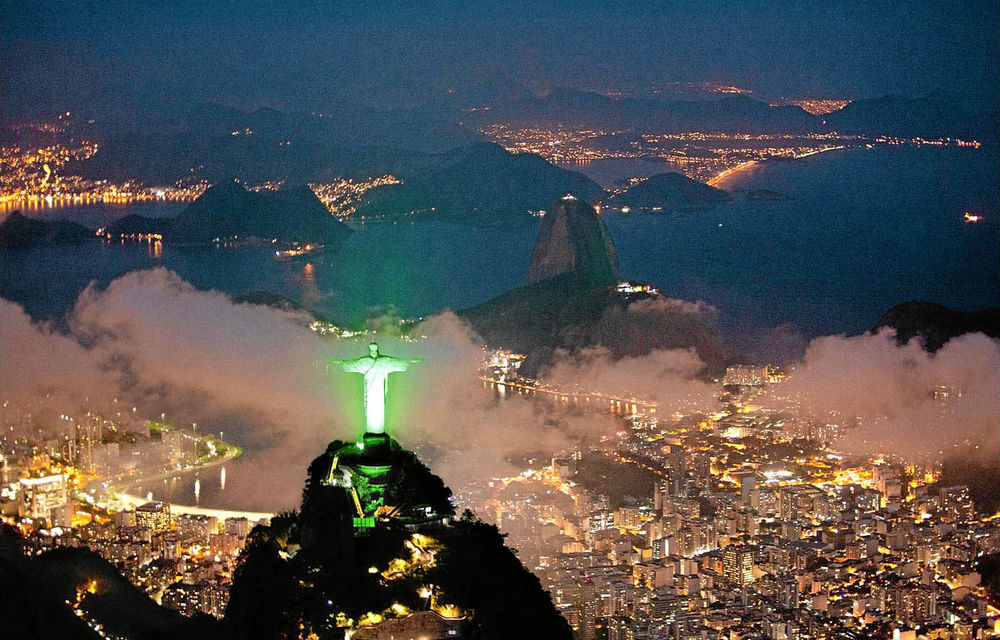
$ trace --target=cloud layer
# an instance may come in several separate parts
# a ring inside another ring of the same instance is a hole
[[[329,357],[355,357],[365,352],[367,338],[346,340],[318,336],[308,328],[302,315],[255,305],[235,304],[225,293],[198,290],[167,270],[132,272],[102,290],[92,287],[82,293],[68,318],[68,333],[34,325],[19,306],[0,299],[0,397],[31,406],[39,428],[53,430],[66,426],[53,418],[59,414],[77,415],[87,409],[107,412],[137,406],[137,415],[156,416],[165,412],[170,419],[187,424],[198,421],[200,431],[221,431],[248,451],[235,476],[255,478],[254,486],[228,485],[226,498],[253,508],[287,508],[297,504],[307,463],[333,439],[355,439],[361,431],[361,378],[327,365]],[[425,358],[424,362],[390,378],[389,430],[405,445],[424,452],[436,471],[453,485],[507,470],[506,456],[560,450],[586,435],[596,436],[614,428],[610,416],[553,414],[525,400],[498,401],[476,376],[483,354],[479,340],[455,314],[445,313],[426,320],[414,333],[427,337],[418,343],[404,341],[388,330],[378,336],[384,354]]]
[[[968,334],[952,340],[934,354],[926,353],[916,339],[904,346],[898,346],[891,331],[854,337],[830,336],[815,339],[810,344],[801,363],[796,366],[782,391],[798,401],[805,412],[823,421],[835,413],[838,420],[859,417],[862,425],[839,445],[858,452],[890,452],[915,455],[927,452],[944,452],[967,443],[995,453],[1000,432],[1000,349],[995,341],[981,334]],[[934,395],[945,386],[949,394],[947,399]]]
[[[200,430],[221,431],[247,451],[234,467],[226,498],[230,505],[263,510],[296,506],[308,462],[332,439],[355,439],[361,432],[361,378],[327,365],[328,358],[349,358],[364,353],[367,338],[345,340],[317,336],[301,314],[235,302],[222,292],[197,290],[170,271],[159,269],[127,274],[102,290],[90,287],[81,294],[62,331],[33,323],[18,305],[0,299],[0,399],[31,406],[36,428],[55,430],[62,424],[57,415],[137,407],[136,415],[157,416],[162,412],[180,423],[198,422]],[[996,443],[1000,412],[1000,353],[995,342],[977,333],[954,340],[932,357],[914,343],[900,348],[886,335],[834,336],[813,340],[784,389],[806,412],[822,420],[832,414],[861,417],[863,426],[844,444],[860,452],[888,447],[904,452],[944,449],[958,442]],[[480,338],[456,315],[447,312],[428,318],[411,333],[423,337],[419,342],[405,341],[387,330],[377,337],[385,354],[426,359],[390,379],[389,429],[404,446],[414,448],[453,488],[509,470],[508,457],[536,454],[549,455],[618,430],[613,416],[551,408],[543,402],[497,398],[476,375],[483,356]],[[644,356],[615,359],[602,347],[558,355],[546,379],[558,385],[659,399],[665,409],[714,407],[714,388],[698,378],[705,366],[693,350],[656,350]],[[944,404],[934,398],[934,390],[942,385],[962,390],[961,397]]]

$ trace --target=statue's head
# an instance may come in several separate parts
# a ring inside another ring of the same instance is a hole
[[[379,357],[379,348],[377,343],[373,341],[369,345],[369,353],[370,357],[375,358]]]

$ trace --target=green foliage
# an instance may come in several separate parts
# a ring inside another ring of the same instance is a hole
[[[295,637],[298,626],[297,617],[293,613],[293,602],[297,589],[289,563],[279,555],[281,548],[269,527],[258,526],[254,528],[241,555],[239,564],[234,574],[225,618],[234,638],[282,638]]]
[[[383,612],[396,602],[416,611],[424,604],[416,592],[425,584],[441,585],[442,600],[476,612],[471,626],[477,638],[524,637],[524,628],[537,629],[537,638],[570,638],[569,628],[535,578],[504,545],[497,528],[482,523],[468,510],[454,526],[424,525],[423,530],[438,542],[437,565],[430,569],[414,563],[405,544],[412,534],[403,525],[407,517],[376,521],[375,527],[358,536],[351,527],[355,509],[349,491],[325,484],[335,455],[342,466],[391,465],[388,475],[378,477],[378,488],[360,473],[351,479],[363,500],[377,500],[376,492],[384,490],[385,503],[400,507],[404,513],[422,514],[426,505],[438,514],[453,514],[450,489],[412,454],[391,441],[376,451],[360,451],[353,443],[335,442],[309,466],[301,511],[276,515],[270,526],[253,529],[236,574],[226,617],[235,637],[287,637],[291,630],[300,628],[323,637],[338,637],[342,631],[334,627],[338,612],[356,620],[368,612]],[[381,575],[398,559],[405,563],[386,578]],[[409,522],[420,521],[415,514]]]
[[[934,489],[958,485],[967,485],[976,510],[983,515],[993,514],[1000,510],[1000,466],[994,454],[992,459],[984,459],[980,452],[970,449],[944,461],[941,477],[940,477]]]
[[[980,573],[982,580],[982,584],[986,589],[991,599],[995,602],[1000,599],[1000,553],[995,553],[982,556],[976,561],[975,566],[976,570]]]
[[[556,610],[537,577],[524,567],[513,552],[504,545],[503,537],[495,526],[481,522],[468,510],[450,526],[435,528],[432,533],[444,546],[437,554],[437,566],[428,572],[427,580],[442,589],[441,601],[452,603],[463,609],[474,611],[469,637],[475,638],[505,640],[509,638],[543,638],[547,639],[572,638],[572,632],[566,621]]]
[[[628,496],[642,501],[650,497],[653,485],[662,478],[652,471],[630,464],[621,462],[606,456],[593,455],[584,457],[579,463],[576,481],[585,487],[594,488],[600,487],[601,491],[609,495],[611,506],[617,508],[626,504]]]
[[[373,484],[363,475],[357,474],[352,479],[354,489],[357,491],[359,500],[366,515],[370,515],[379,507],[384,505],[384,501],[381,489]]]

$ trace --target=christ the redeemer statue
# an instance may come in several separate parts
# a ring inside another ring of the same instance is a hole
[[[369,354],[352,360],[329,360],[333,364],[338,364],[347,372],[364,374],[364,398],[366,433],[385,434],[385,412],[387,392],[387,382],[389,373],[404,371],[412,364],[422,362],[423,358],[409,359],[402,359],[380,354],[377,343],[373,342],[369,344]]]

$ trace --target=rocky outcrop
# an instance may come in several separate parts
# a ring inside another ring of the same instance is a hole
[[[614,244],[603,222],[591,206],[573,195],[566,195],[555,202],[544,217],[534,247],[528,277],[529,285],[567,273],[577,273],[588,286],[605,286],[617,284],[621,279],[620,269]]]
[[[623,294],[611,286],[589,286],[576,271],[506,292],[487,302],[458,312],[489,345],[500,345],[528,356],[521,373],[533,377],[541,375],[551,363],[555,351],[561,349],[571,353],[599,345],[608,348],[613,357],[640,356],[656,349],[693,348],[706,366],[706,371],[717,372],[724,369],[728,355],[713,333],[694,316],[679,309],[657,294]]]

